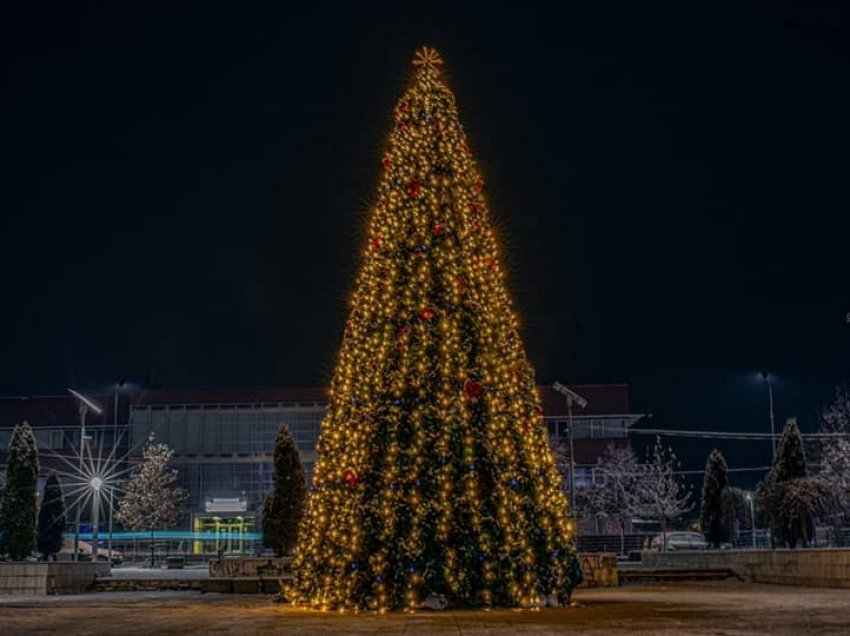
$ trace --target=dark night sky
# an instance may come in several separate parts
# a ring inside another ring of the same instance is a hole
[[[405,84],[414,50],[426,42],[440,48],[504,241],[529,351],[541,381],[629,382],[635,411],[655,413],[659,427],[766,431],[766,395],[753,373],[764,367],[777,374],[777,416],[798,415],[805,429],[837,383],[850,380],[850,236],[848,180],[850,176],[850,14],[777,1],[703,13],[625,9],[610,4],[551,10],[526,4],[515,11],[397,3],[381,8],[284,7],[252,9],[238,3],[169,5],[20,2],[2,17],[0,251],[4,303],[0,326],[0,395],[59,393],[69,384],[96,390],[125,377],[141,382],[150,374],[164,386],[297,385],[327,384],[334,360],[391,109]],[[763,464],[766,451],[724,444],[736,464]],[[694,466],[702,463],[706,447],[679,441]]]

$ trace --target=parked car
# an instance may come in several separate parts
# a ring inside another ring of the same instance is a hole
[[[666,533],[666,548],[668,551],[685,550],[707,550],[708,544],[703,534],[697,532],[687,531],[676,531]],[[659,534],[652,539],[650,545],[650,549],[656,551],[661,551],[664,544],[664,534]]]
[[[87,541],[79,540],[78,547],[78,553],[83,560],[92,560],[93,547],[91,543]],[[60,555],[73,555],[73,539],[65,538],[63,541],[63,546],[60,551]],[[109,561],[110,551],[106,548],[100,547],[97,551],[97,560],[103,562]],[[111,562],[114,564],[120,564],[123,560],[123,556],[121,552],[113,549],[111,552]]]

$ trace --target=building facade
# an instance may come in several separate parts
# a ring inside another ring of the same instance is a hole
[[[239,552],[249,549],[241,538],[259,530],[259,514],[265,495],[272,489],[274,440],[280,425],[285,425],[294,437],[310,484],[321,423],[328,405],[324,389],[200,389],[194,390],[150,389],[90,397],[103,413],[86,412],[86,440],[88,456],[104,458],[114,457],[126,475],[131,472],[151,434],[174,450],[173,464],[177,471],[178,483],[188,494],[183,530],[215,536],[214,551]],[[61,473],[72,470],[79,457],[81,426],[79,404],[72,396],[49,397],[0,398],[0,463],[5,463],[5,453],[13,427],[25,419],[33,427],[39,446],[43,475],[53,468]],[[630,412],[627,385],[587,385],[570,387],[588,401],[585,409],[572,409],[572,428],[576,470],[575,485],[579,488],[593,479],[593,467],[608,444],[628,445],[628,430],[641,416]],[[567,441],[570,430],[570,417],[564,397],[549,387],[540,387],[545,423],[552,439]],[[198,540],[194,542],[193,551],[206,550]],[[562,468],[569,471],[568,461]]]

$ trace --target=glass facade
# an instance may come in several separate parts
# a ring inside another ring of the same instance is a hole
[[[633,416],[598,416],[594,417],[582,416],[573,416],[574,439],[600,439],[627,438],[630,426],[639,418]],[[569,420],[563,416],[559,418],[546,418],[548,433],[553,437],[569,437]]]
[[[255,548],[239,541],[257,541],[251,536],[260,531],[262,502],[273,486],[273,456],[275,436],[281,423],[290,430],[300,454],[309,485],[311,480],[321,423],[326,413],[326,392],[321,388],[307,389],[205,389],[191,390],[147,389],[138,393],[93,397],[94,401],[105,408],[102,417],[90,412],[85,425],[89,448],[94,457],[116,457],[122,464],[118,478],[128,480],[151,432],[174,451],[173,464],[177,471],[178,483],[188,494],[184,515],[172,533],[187,532],[193,536],[181,538],[177,549],[197,551],[198,547],[183,540],[206,542],[201,551],[248,551]],[[69,466],[76,466],[80,443],[79,404],[71,397],[0,399],[0,461],[15,425],[26,419],[33,427],[42,457],[42,470],[70,471]],[[576,455],[588,463],[575,462],[577,488],[593,481],[593,463],[608,439],[627,438],[630,426],[641,416],[604,414],[630,412],[620,387],[588,389],[611,409],[573,415],[573,435]],[[569,438],[569,422],[559,399],[544,421],[552,439]],[[235,508],[227,502],[240,502]]]
[[[258,511],[266,495],[273,486],[273,453],[275,438],[280,425],[284,423],[292,435],[300,452],[309,485],[315,458],[315,450],[322,420],[326,411],[325,405],[273,404],[207,404],[203,405],[177,405],[132,407],[129,440],[130,455],[139,455],[151,432],[174,451],[173,463],[178,472],[178,484],[188,492],[187,508],[191,511],[203,510],[205,502],[215,498],[240,497],[246,500],[249,511]]]
[[[180,454],[243,454],[266,453],[273,449],[275,436],[280,425],[284,423],[292,434],[300,451],[313,451],[318,439],[319,427],[325,412],[325,406],[239,405],[235,406],[217,405],[192,406],[138,407],[133,409],[131,425],[131,446],[142,447],[150,432],[154,432],[158,438]]]
[[[47,450],[69,450],[78,449],[79,445],[79,426],[72,428],[38,428],[34,429],[37,444],[40,451]],[[11,438],[13,430],[0,430],[0,448],[7,449]],[[87,436],[93,438],[94,441],[99,443],[100,437],[100,433],[97,428],[87,429]],[[109,441],[109,447],[110,449],[113,441]]]

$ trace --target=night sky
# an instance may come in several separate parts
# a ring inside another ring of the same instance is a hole
[[[412,53],[423,44],[436,45],[444,59],[500,231],[527,346],[541,382],[629,382],[635,412],[653,413],[655,427],[768,431],[766,392],[755,373],[764,368],[776,374],[777,419],[797,414],[805,431],[836,384],[850,380],[850,193],[850,13],[776,1],[702,13],[604,5],[551,9],[522,3],[508,13],[485,6],[397,3],[387,5],[243,7],[241,3],[164,5],[70,2],[7,4],[2,21],[0,228],[0,277],[4,301],[0,324],[0,395],[56,394],[71,385],[98,392],[121,378],[170,386],[325,386],[331,374],[391,112],[410,74]],[[720,443],[735,465],[761,465],[767,460],[767,444]],[[678,440],[678,449],[692,468],[703,464],[707,445]]]

